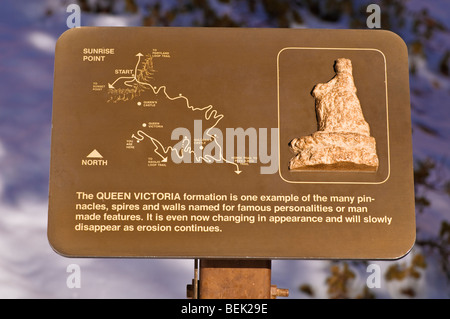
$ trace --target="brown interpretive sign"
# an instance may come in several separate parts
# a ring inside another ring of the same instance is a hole
[[[401,38],[391,32],[368,30],[322,30],[207,28],[86,28],[71,29],[62,35],[56,44],[49,198],[48,236],[51,246],[60,254],[71,257],[240,258],[289,259],[396,259],[408,253],[415,241],[414,193],[407,48]]]

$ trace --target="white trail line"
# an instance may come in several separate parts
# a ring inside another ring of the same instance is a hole
[[[146,84],[148,83],[140,82],[137,78],[137,70],[141,60],[141,57],[144,55],[141,53],[136,54],[136,55],[138,58],[138,60],[135,66],[134,76],[124,76],[117,78],[114,82],[110,83],[108,83],[108,88],[111,89],[115,89],[114,84],[118,81],[122,79],[129,79],[125,81],[124,80],[124,85],[129,86],[127,87],[132,87],[132,85],[128,83],[136,82],[140,84]]]
[[[212,105],[209,105],[201,108],[190,105],[189,99],[180,93],[178,96],[170,97],[166,91],[166,86],[161,86],[157,88],[148,83],[139,81],[137,78],[137,69],[143,55],[141,52],[135,55],[139,58],[135,68],[134,76],[117,78],[112,84],[108,83],[109,89],[114,89],[114,84],[121,79],[129,79],[123,83],[128,86],[132,86],[130,83],[135,81],[140,84],[151,88],[155,95],[159,94],[162,91],[168,100],[174,101],[180,99],[184,99],[186,103],[186,107],[194,111],[203,111],[205,120],[215,119],[214,125],[207,129],[205,133],[216,144],[219,149],[218,159],[211,155],[199,156],[194,152],[190,146],[190,142],[187,138],[183,139],[183,145],[186,140],[186,144],[180,151],[180,155],[178,152],[173,146],[164,147],[160,141],[144,132],[141,129],[131,136],[138,142],[142,141],[145,138],[149,138],[155,147],[154,152],[162,158],[162,162],[167,162],[167,156],[163,156],[159,151],[160,149],[165,155],[169,150],[174,152],[181,159],[183,156],[183,152],[188,152],[193,153],[198,163],[201,159],[209,164],[215,161],[220,162],[222,161],[226,163],[234,165],[236,168],[235,173],[239,174],[242,172],[238,164],[232,161],[225,159],[223,155],[223,151],[221,146],[217,141],[215,135],[210,133],[211,130],[216,127],[224,115],[217,112]]]

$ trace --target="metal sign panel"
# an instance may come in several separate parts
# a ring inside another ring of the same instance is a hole
[[[171,28],[76,28],[63,33],[56,45],[48,233],[49,241],[57,252],[66,256],[220,258],[326,258],[387,259],[399,258],[409,251],[415,241],[415,222],[407,50],[403,41],[391,32],[367,30],[326,30]]]

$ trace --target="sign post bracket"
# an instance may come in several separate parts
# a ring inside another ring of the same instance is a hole
[[[194,278],[191,285],[187,285],[187,297],[195,299],[274,299],[278,297],[287,297],[289,293],[288,289],[280,289],[275,285],[271,285],[271,260],[251,260],[201,259],[199,265],[199,270],[197,259],[194,264]]]

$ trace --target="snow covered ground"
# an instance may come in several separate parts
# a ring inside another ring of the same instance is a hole
[[[59,256],[49,246],[46,235],[47,221],[47,206],[53,76],[54,46],[58,37],[67,29],[64,1],[3,0],[0,10],[0,249],[0,298],[185,298],[185,287],[193,277],[193,260],[103,259],[71,259]],[[450,181],[450,103],[450,78],[440,73],[437,67],[439,61],[415,55],[410,61],[417,67],[411,78],[414,160],[433,159],[439,164],[438,170],[430,178],[435,187],[422,189],[431,203],[423,213],[416,213],[421,239],[436,238],[443,221],[450,221],[450,197],[441,186],[443,181]],[[442,269],[440,255],[417,246],[412,253],[397,263],[410,264],[414,254],[422,253],[426,256],[427,266],[419,278],[399,281],[383,281],[380,289],[372,289],[378,298],[400,298],[406,296],[399,292],[403,286],[414,286],[416,297],[431,298],[450,298],[450,276]],[[314,297],[327,298],[326,278],[330,275],[330,261],[274,261],[272,282],[283,288],[290,288],[290,298],[309,298],[297,288],[302,284],[309,284],[315,291]],[[411,0],[407,2],[409,8],[418,14],[426,7],[429,15],[449,28],[450,3],[444,0],[428,1]],[[86,25],[141,25],[142,18],[139,14],[97,15],[83,13],[81,24]],[[429,56],[450,49],[450,36],[448,31],[440,30],[422,48]],[[338,23],[324,22],[311,15],[303,15],[303,23],[297,27],[345,27],[346,19]],[[69,289],[66,282],[69,275],[66,268],[71,264],[79,264],[81,272],[81,287]],[[356,265],[357,275],[352,282],[353,289],[359,292],[365,285],[368,274],[364,265]],[[227,12],[229,6],[210,0],[211,5],[219,13]],[[395,262],[376,261],[383,273]],[[406,33],[400,35],[405,39],[412,35]],[[185,15],[182,19],[189,20]]]

